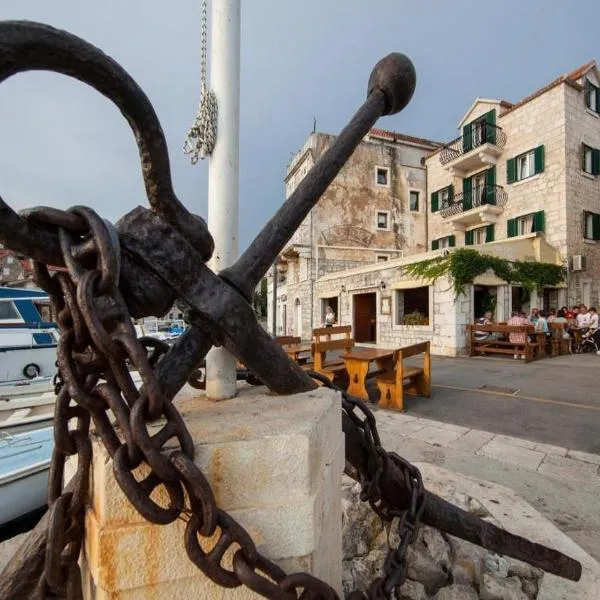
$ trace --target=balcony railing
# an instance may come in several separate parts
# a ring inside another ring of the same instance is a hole
[[[490,123],[484,123],[480,124],[473,124],[470,133],[466,132],[460,137],[444,146],[441,151],[440,156],[440,161],[442,165],[446,165],[457,158],[485,144],[490,144],[500,149],[503,148],[506,142],[506,136],[501,128]]]
[[[440,211],[442,217],[450,217],[475,208],[479,208],[488,205],[502,207],[506,204],[507,198],[507,194],[502,186],[494,185],[482,185],[474,188],[469,192],[463,192],[450,199],[443,200]]]

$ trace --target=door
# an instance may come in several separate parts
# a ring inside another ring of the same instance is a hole
[[[295,335],[301,338],[302,336],[302,309],[301,302],[298,297],[295,302]]]
[[[376,293],[369,293],[367,294],[357,294],[353,296],[354,338],[357,343],[376,343],[376,330],[377,326],[376,315]]]

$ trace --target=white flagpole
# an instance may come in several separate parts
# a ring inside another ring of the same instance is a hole
[[[241,0],[211,0],[210,86],[216,96],[218,104],[218,122],[216,143],[209,160],[208,187],[208,225],[215,241],[215,250],[210,266],[216,272],[232,265],[238,257],[239,201],[239,133],[240,111],[240,22]],[[223,348],[212,348],[206,358],[206,392],[208,397],[215,400],[222,400],[235,396],[237,391],[236,374],[236,359]]]

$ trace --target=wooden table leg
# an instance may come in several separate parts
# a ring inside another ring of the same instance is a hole
[[[349,385],[347,391],[348,394],[358,397],[364,400],[369,400],[365,384],[365,380],[369,369],[369,362],[361,360],[344,359],[346,368],[349,375]]]

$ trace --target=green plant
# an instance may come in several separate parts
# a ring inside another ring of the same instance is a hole
[[[416,325],[420,326],[429,324],[428,318],[419,311],[414,311],[405,315],[404,315],[402,323],[405,325]]]
[[[441,276],[448,276],[457,296],[465,292],[465,286],[474,282],[475,278],[489,270],[493,271],[497,277],[508,283],[515,283],[529,291],[534,290],[540,291],[547,286],[555,286],[565,280],[565,272],[563,267],[554,264],[525,261],[513,261],[481,253],[476,250],[468,248],[460,248],[447,255],[412,264],[405,267],[408,274],[434,282]]]

